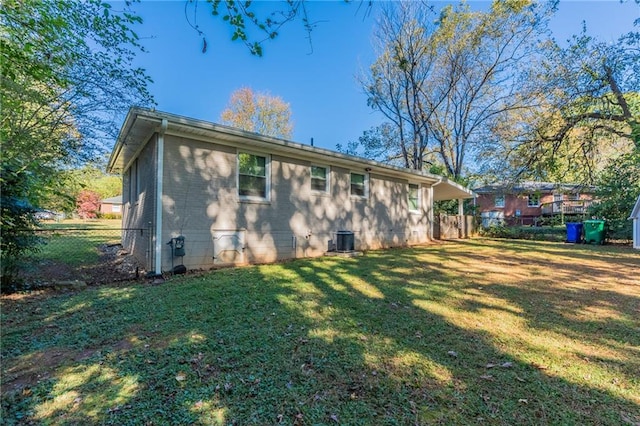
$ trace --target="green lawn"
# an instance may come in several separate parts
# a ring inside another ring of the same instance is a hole
[[[44,238],[45,243],[39,247],[39,251],[31,256],[36,262],[46,260],[63,263],[72,267],[93,265],[99,261],[100,257],[99,246],[106,243],[119,243],[121,239],[121,220],[66,220],[59,222],[43,222],[42,228],[37,234]]]
[[[323,258],[216,271],[196,276],[180,276],[161,285],[141,284],[95,287],[78,293],[13,295],[2,298],[2,423],[85,424],[284,424],[311,425],[516,424],[637,425],[640,420],[640,253],[626,248],[569,245],[531,241],[473,239],[462,242],[371,252],[356,258]]]

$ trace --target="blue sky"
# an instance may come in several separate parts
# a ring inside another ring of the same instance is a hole
[[[358,0],[348,4],[342,1],[310,1],[307,6],[309,17],[317,24],[311,35],[312,48],[300,20],[285,25],[275,40],[265,44],[262,58],[251,56],[243,43],[230,41],[231,29],[220,20],[208,16],[208,6],[201,0],[197,23],[206,34],[208,45],[207,53],[202,54],[202,40],[185,19],[185,1],[143,1],[133,7],[145,22],[136,29],[149,53],[138,55],[137,64],[145,68],[154,81],[151,90],[158,104],[156,109],[195,118],[217,122],[233,91],[244,86],[282,97],[291,107],[294,124],[293,140],[308,144],[313,136],[315,145],[335,150],[336,144],[356,140],[364,131],[383,122],[383,117],[366,106],[366,99],[356,78],[375,59],[371,39],[378,7],[375,3],[368,17],[358,6]],[[632,0],[622,4],[617,0],[601,1],[561,1],[551,28],[557,40],[562,41],[579,32],[585,20],[589,33],[605,41],[614,42],[619,35],[633,29],[632,22],[640,16],[640,7]],[[487,7],[489,2],[469,2],[474,7]],[[431,2],[439,7],[446,2]]]

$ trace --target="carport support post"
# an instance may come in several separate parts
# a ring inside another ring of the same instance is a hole
[[[458,199],[458,205],[459,227],[459,238],[466,238],[466,223],[464,215],[464,206],[463,199]]]
[[[434,240],[434,204],[434,190],[433,186],[432,186],[428,188],[429,194],[429,209],[428,213],[429,227],[429,238],[430,240]]]

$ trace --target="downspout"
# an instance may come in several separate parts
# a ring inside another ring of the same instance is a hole
[[[163,219],[163,191],[164,147],[164,135],[168,127],[168,119],[162,119],[161,125],[158,131],[157,140],[157,154],[156,163],[157,167],[156,186],[156,203],[155,226],[155,266],[154,271],[156,275],[162,275],[162,253],[163,245],[162,241]]]

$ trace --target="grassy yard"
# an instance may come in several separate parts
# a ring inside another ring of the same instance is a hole
[[[217,271],[197,276],[181,276],[161,285],[141,284],[95,287],[79,293],[14,295],[2,298],[2,423],[87,424],[243,424],[331,425],[495,424],[638,425],[640,418],[640,254],[628,248],[565,245],[556,243],[475,239],[461,242],[373,252],[357,258],[324,258]]]
[[[78,219],[74,220],[66,220],[59,222],[43,222],[42,230],[38,233],[45,239],[46,243],[41,246],[39,251],[32,256],[35,261],[48,260],[63,263],[72,266],[91,265],[97,262],[100,257],[98,246],[105,243],[119,242],[121,238],[121,220],[83,220]]]

